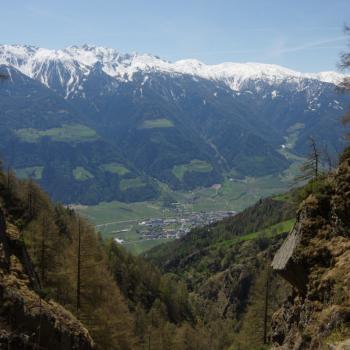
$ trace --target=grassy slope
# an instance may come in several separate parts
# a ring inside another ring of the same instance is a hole
[[[275,224],[260,230],[239,236],[232,239],[223,241],[217,244],[219,246],[231,246],[238,243],[245,242],[258,239],[259,238],[273,238],[281,234],[289,231],[293,226],[295,222],[295,219],[289,219]]]
[[[190,162],[191,163],[181,165],[177,165],[173,167],[172,172],[178,179],[182,180],[186,172],[198,172],[200,173],[211,172],[213,169],[212,165],[205,161],[195,159]]]
[[[23,179],[30,178],[36,180],[40,180],[42,177],[42,175],[44,167],[42,166],[32,166],[34,167],[29,167],[16,169],[16,174],[19,178]]]
[[[105,163],[107,164],[102,164],[100,167],[100,169],[108,172],[118,174],[116,175],[122,176],[130,172],[129,171],[126,167],[125,167],[120,164],[116,163]]]
[[[83,181],[94,178],[93,174],[92,174],[87,170],[83,167],[79,166],[74,169],[73,170],[73,175],[75,179],[79,181]]]
[[[86,126],[78,124],[63,124],[62,128],[53,128],[45,130],[41,130],[29,128],[20,129],[16,131],[17,136],[22,140],[26,142],[37,142],[40,138],[44,137],[48,137],[55,141],[64,142],[78,142],[96,140],[97,136],[96,132],[92,129]]]
[[[131,188],[136,188],[145,186],[145,183],[139,178],[134,178],[130,179],[122,179],[119,186],[122,191],[125,191]]]
[[[165,118],[158,118],[160,119],[145,120],[142,125],[141,128],[147,129],[158,128],[166,128],[173,127],[174,125],[172,121]]]

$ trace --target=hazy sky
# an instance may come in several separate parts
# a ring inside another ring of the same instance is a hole
[[[6,1],[0,0],[1,7],[0,32],[0,44],[29,44],[51,48],[62,48],[70,45],[86,43],[116,48],[122,52],[145,52],[154,54],[170,60],[185,58],[196,58],[207,63],[217,63],[226,61],[274,63],[302,71],[334,70],[338,61],[339,53],[346,49],[347,40],[344,36],[343,27],[346,22],[350,22],[350,0],[209,0],[95,0],[40,0]]]

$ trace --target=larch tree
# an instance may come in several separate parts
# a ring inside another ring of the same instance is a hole
[[[317,179],[320,173],[320,167],[321,153],[316,143],[315,139],[311,136],[309,138],[309,146],[310,150],[306,160],[302,165],[300,169],[301,173],[297,178],[298,181],[309,181],[307,180]]]
[[[341,54],[340,62],[339,67],[340,67],[342,71],[346,72],[350,70],[350,52],[348,51]],[[345,76],[338,86],[341,91],[346,92],[350,92],[350,76]],[[344,116],[343,115],[342,121],[344,125],[348,125],[350,122],[350,109],[348,109],[348,110]],[[344,29],[345,33],[349,36],[349,41],[348,46],[350,50],[350,25],[346,25]],[[346,136],[347,139],[350,139],[350,134],[349,132]]]
[[[132,333],[134,321],[127,307],[127,303],[123,297],[108,268],[107,257],[102,244],[98,239],[93,227],[81,218],[76,217],[76,228],[74,232],[72,248],[73,255],[72,256],[75,266],[73,276],[75,288],[75,311],[77,316],[89,330],[93,338],[99,345],[103,349],[132,349],[136,341]]]

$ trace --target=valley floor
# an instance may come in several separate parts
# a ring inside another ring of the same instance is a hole
[[[298,168],[296,161],[282,174],[256,178],[250,177],[243,179],[227,178],[223,184],[218,184],[208,188],[200,188],[190,192],[174,191],[164,188],[164,194],[163,198],[170,197],[172,201],[162,199],[155,201],[128,203],[114,201],[108,203],[104,202],[93,206],[74,206],[78,211],[92,221],[104,237],[111,237],[116,239],[134,254],[139,254],[163,242],[178,238],[184,234],[191,228],[205,225],[211,222],[219,220],[226,216],[233,215],[254,203],[261,198],[284,192],[292,186],[292,180]]]

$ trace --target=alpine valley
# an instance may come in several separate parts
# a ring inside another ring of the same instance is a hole
[[[350,79],[334,72],[300,73],[278,66],[254,63],[226,63],[210,66],[194,60],[185,60],[172,63],[151,55],[121,54],[114,50],[86,45],[59,50],[2,45],[0,54],[0,349],[17,350],[291,350],[350,349],[350,147],[344,143],[350,134],[339,121],[350,124],[350,96],[340,92],[339,83],[350,92]],[[301,163],[303,180],[286,190],[296,176]],[[350,69],[350,54],[342,59]],[[208,200],[199,205],[198,197]]]
[[[127,202],[144,201],[158,198],[165,186],[173,190],[190,190],[222,183],[229,178],[234,180],[284,173],[298,157],[303,157],[308,151],[308,138],[311,134],[321,147],[326,147],[331,156],[342,150],[344,129],[338,121],[350,99],[335,88],[342,75],[332,72],[305,74],[274,65],[251,63],[224,63],[216,65],[207,65],[196,60],[183,60],[172,63],[148,54],[122,54],[113,49],[85,45],[80,47],[73,46],[60,50],[50,50],[31,46],[1,45],[0,50],[0,73],[6,74],[9,78],[0,82],[0,152],[7,165],[15,169],[18,176],[36,179],[54,199],[66,203],[94,204],[114,200]]]

